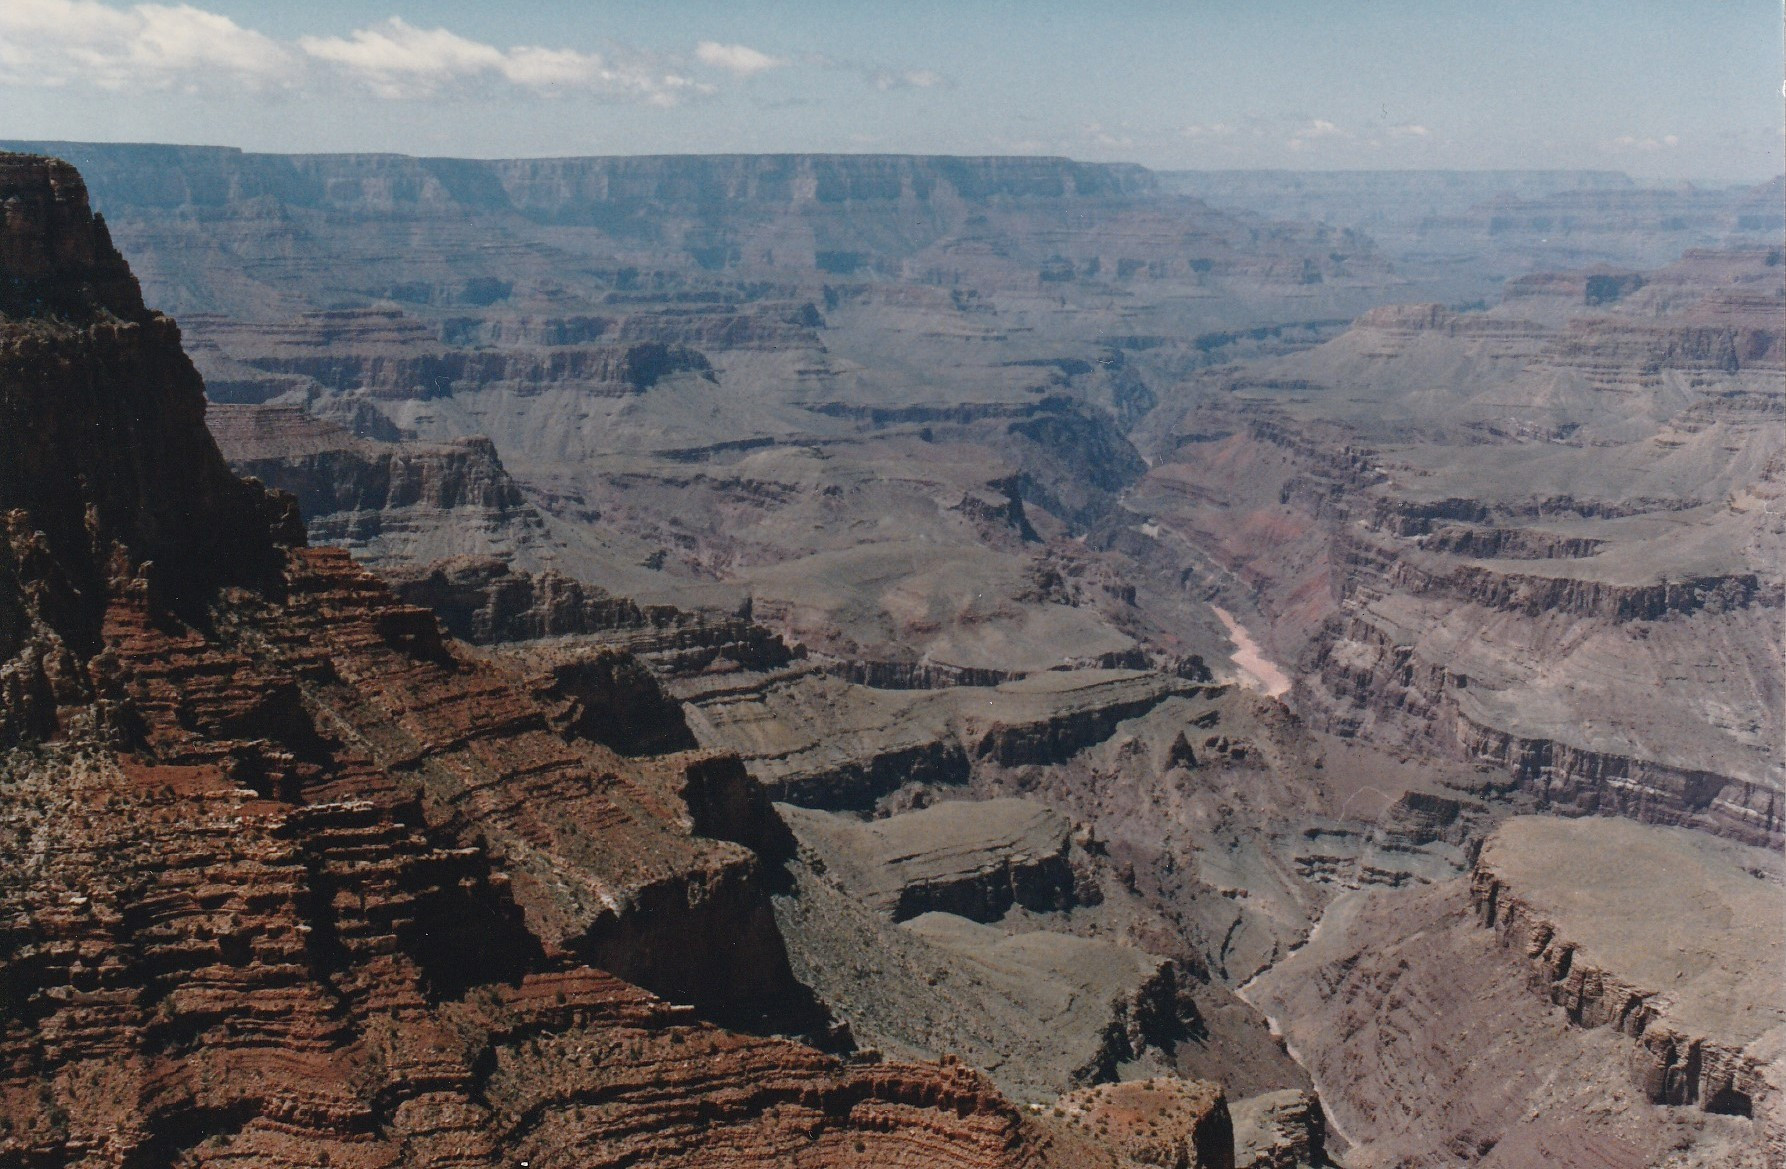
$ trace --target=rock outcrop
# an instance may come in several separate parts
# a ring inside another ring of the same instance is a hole
[[[1502,1167],[1547,1163],[1600,1163],[1636,1167],[1667,1160],[1760,1168],[1779,1160],[1783,1041],[1778,929],[1783,891],[1778,855],[1685,829],[1648,826],[1617,817],[1531,817],[1507,819],[1487,841],[1474,874],[1416,890],[1350,894],[1332,904],[1306,945],[1247,987],[1315,1078],[1328,1119],[1327,1136],[1344,1165],[1374,1166],[1449,1161]]]
[[[476,644],[490,645],[570,637],[622,648],[671,679],[741,670],[770,671],[788,667],[795,659],[787,645],[746,615],[691,612],[667,605],[643,605],[550,570],[530,574],[493,558],[464,557],[386,571],[398,596],[436,612],[451,635]]]
[[[937,690],[878,690],[847,684],[810,665],[781,672],[687,680],[672,689],[691,703],[691,727],[704,745],[736,751],[775,798],[808,807],[863,809],[906,784],[962,784],[977,767],[1057,764],[1108,738],[1124,720],[1144,714],[1174,697],[1209,693],[1216,687],[1150,671],[1092,669],[1042,672],[989,687],[959,685]]]
[[[1144,1080],[1085,1089],[1063,1097],[1058,1106],[1070,1125],[1098,1133],[1122,1149],[1135,1163],[1171,1169],[1232,1169],[1234,1163],[1232,1120],[1220,1086],[1206,1082]]]
[[[1014,905],[1043,912],[1070,907],[1076,897],[1069,853],[1072,826],[1065,818],[1043,806],[1016,799],[948,802],[925,809],[861,823],[791,807],[786,812],[796,833],[818,856],[826,873],[871,907],[900,922],[930,912],[944,912],[982,922],[998,920]]]
[[[536,554],[548,539],[543,519],[507,472],[489,439],[473,437],[442,444],[379,441],[357,437],[344,428],[295,407],[212,405],[206,422],[233,471],[295,497],[312,543],[343,547],[375,565],[427,562],[465,556]]]
[[[1230,1113],[1235,1132],[1235,1169],[1312,1169],[1329,1164],[1325,1149],[1325,1123],[1319,1100],[1307,1091],[1287,1090],[1251,1097],[1231,1103]]]
[[[8,194],[0,227],[4,301],[0,323],[0,521],[5,527],[0,573],[0,744],[56,733],[60,708],[84,707],[95,695],[85,664],[101,651],[106,601],[114,582],[136,576],[162,605],[226,585],[264,583],[277,578],[282,557],[274,540],[302,540],[292,505],[230,475],[203,425],[202,383],[179,349],[179,331],[171,320],[148,311],[104,227],[87,209],[81,177],[68,165],[0,155],[0,182]]]
[[[1786,909],[1776,858],[1711,846],[1681,832],[1620,824],[1559,822],[1529,817],[1508,821],[1485,846],[1471,881],[1471,902],[1481,924],[1494,930],[1500,943],[1531,964],[1531,984],[1579,1027],[1609,1027],[1639,1043],[1632,1068],[1645,1096],[1656,1104],[1696,1106],[1708,1112],[1759,1118],[1772,1156],[1786,1154],[1786,1105],[1781,1060],[1786,1054],[1786,1009],[1778,1000],[1781,946],[1775,925]],[[1652,902],[1651,875],[1666,873],[1672,911],[1664,922],[1642,921]]]

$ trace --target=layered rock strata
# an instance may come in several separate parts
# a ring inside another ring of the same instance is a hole
[[[223,406],[208,410],[207,424],[233,470],[296,498],[311,542],[343,547],[373,564],[426,562],[460,556],[504,555],[538,550],[548,539],[542,518],[504,468],[488,439],[470,438],[446,444],[386,442],[360,438],[297,407]]]
[[[1778,847],[1782,839],[1780,610],[1786,590],[1777,568],[1786,539],[1773,503],[1781,496],[1781,262],[1778,248],[1691,251],[1670,267],[1643,272],[1592,270],[1515,281],[1498,308],[1463,313],[1432,305],[1370,311],[1347,334],[1310,350],[1210,375],[1173,427],[1149,420],[1150,444],[1163,455],[1127,503],[1150,517],[1126,541],[1183,546],[1214,563],[1261,617],[1266,648],[1305,667],[1293,703],[1319,727],[1474,764],[1477,790],[1511,792],[1566,815],[1610,811]]]
[[[862,809],[906,784],[961,784],[976,766],[1042,765],[1060,762],[1109,737],[1116,726],[1175,697],[1211,692],[1211,686],[1149,671],[1091,669],[1041,673],[987,687],[957,686],[939,690],[877,690],[846,684],[812,665],[779,672],[687,680],[671,690],[690,703],[690,726],[704,745],[736,751],[775,798],[810,807]]]
[[[979,921],[998,920],[1014,905],[1040,911],[1066,908],[1075,900],[1074,879],[1069,854],[1072,826],[1064,817],[1041,805],[1013,799],[977,801],[949,801],[926,809],[862,823],[790,807],[786,811],[796,832],[819,856],[826,872],[870,906],[900,922],[930,912],[945,912]]]
[[[777,898],[777,912],[797,971],[821,996],[845,1015],[859,1040],[899,1054],[958,1050],[1020,1098],[1035,1100],[1080,1085],[1178,1068],[1180,1047],[1209,1038],[1195,996],[1206,989],[1200,970],[1081,928],[1070,934],[1072,913],[1104,901],[1093,855],[1077,843],[1067,819],[1032,801],[995,799],[954,801],[873,820],[779,805],[799,848],[798,893]]]
[[[305,549],[290,503],[231,476],[204,429],[201,390],[171,323],[144,311],[72,168],[42,159],[1,158],[7,301],[0,339],[10,364],[0,388],[0,508],[8,529],[0,598],[6,681],[0,853],[13,879],[0,892],[0,1158],[26,1164],[588,1164],[1112,1164],[1094,1144],[1048,1133],[962,1067],[849,1063],[793,1042],[729,1033],[589,961],[713,1012],[759,1012],[785,1021],[793,987],[749,848],[716,836],[762,837],[760,823],[714,824],[749,804],[704,755],[630,764],[583,737],[560,734],[510,675],[444,641],[431,613],[402,602],[339,551]]]
[[[786,644],[742,613],[692,612],[668,605],[642,605],[549,569],[532,574],[493,558],[463,557],[421,565],[390,567],[385,572],[399,596],[436,612],[451,635],[483,645],[569,638],[622,648],[670,679],[740,670],[771,671],[790,666],[795,656]]]

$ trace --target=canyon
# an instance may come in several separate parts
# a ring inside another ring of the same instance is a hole
[[[532,1164],[1768,1165],[1783,1155],[1778,955],[1786,797],[1781,747],[1786,284],[1774,187],[1659,191],[1596,172],[1391,176],[1178,175],[1049,159],[781,156],[508,160],[256,155],[212,148],[8,143],[4,162],[5,562],[0,569],[0,727],[6,868],[0,1154],[34,1165],[286,1162]]]

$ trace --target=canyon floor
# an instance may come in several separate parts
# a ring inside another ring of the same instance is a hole
[[[38,1164],[271,1160],[282,1126],[343,1136],[332,1163],[421,1163],[422,1132],[473,1160],[525,1151],[536,1163],[724,1163],[699,1127],[723,1116],[749,1163],[1010,1164],[1765,1166],[1786,1160],[1782,999],[1786,545],[1786,275],[1774,185],[1660,192],[1593,172],[1289,180],[1034,160],[803,156],[510,161],[255,155],[198,148],[30,144],[79,164],[108,234],[89,273],[39,240],[93,229],[9,212],[6,260],[36,298],[5,304],[19,386],[57,385],[50,345],[92,355],[81,384],[131,378],[184,389],[153,407],[193,424],[169,441],[206,478],[117,486],[73,422],[44,422],[42,400],[8,388],[22,428],[76,453],[19,462],[0,606],[11,798],[1,849],[34,883],[7,902],[9,1023],[0,1148]],[[265,836],[205,889],[198,855],[159,873],[185,917],[70,901],[109,872],[101,848],[57,868],[68,816],[140,816],[179,832],[189,809]],[[127,1141],[80,1124],[134,1050]],[[311,1098],[267,1052],[275,1031],[344,1080]],[[164,1087],[175,1053],[203,1046],[223,1062]],[[286,901],[242,892],[271,864]],[[240,1061],[271,1088],[219,1088]],[[89,521],[53,496],[101,492]],[[95,317],[67,336],[57,296]],[[231,532],[252,558],[202,544]]]

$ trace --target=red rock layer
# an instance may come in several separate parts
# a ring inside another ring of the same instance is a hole
[[[453,657],[426,613],[403,606],[337,552],[294,553],[284,602],[238,593],[217,608],[213,635],[177,627],[140,585],[118,590],[93,669],[99,701],[136,744],[131,753],[63,746],[8,757],[5,867],[21,878],[0,897],[8,1019],[0,1043],[0,1157],[28,1164],[319,1164],[493,1164],[518,1157],[538,1164],[1032,1164],[1042,1157],[1034,1132],[978,1076],[960,1069],[854,1066],[793,1043],[728,1034],[579,960],[590,956],[687,997],[752,997],[784,990],[785,967],[744,847],[692,836],[670,766],[635,770],[597,748],[559,738],[500,673]]]

